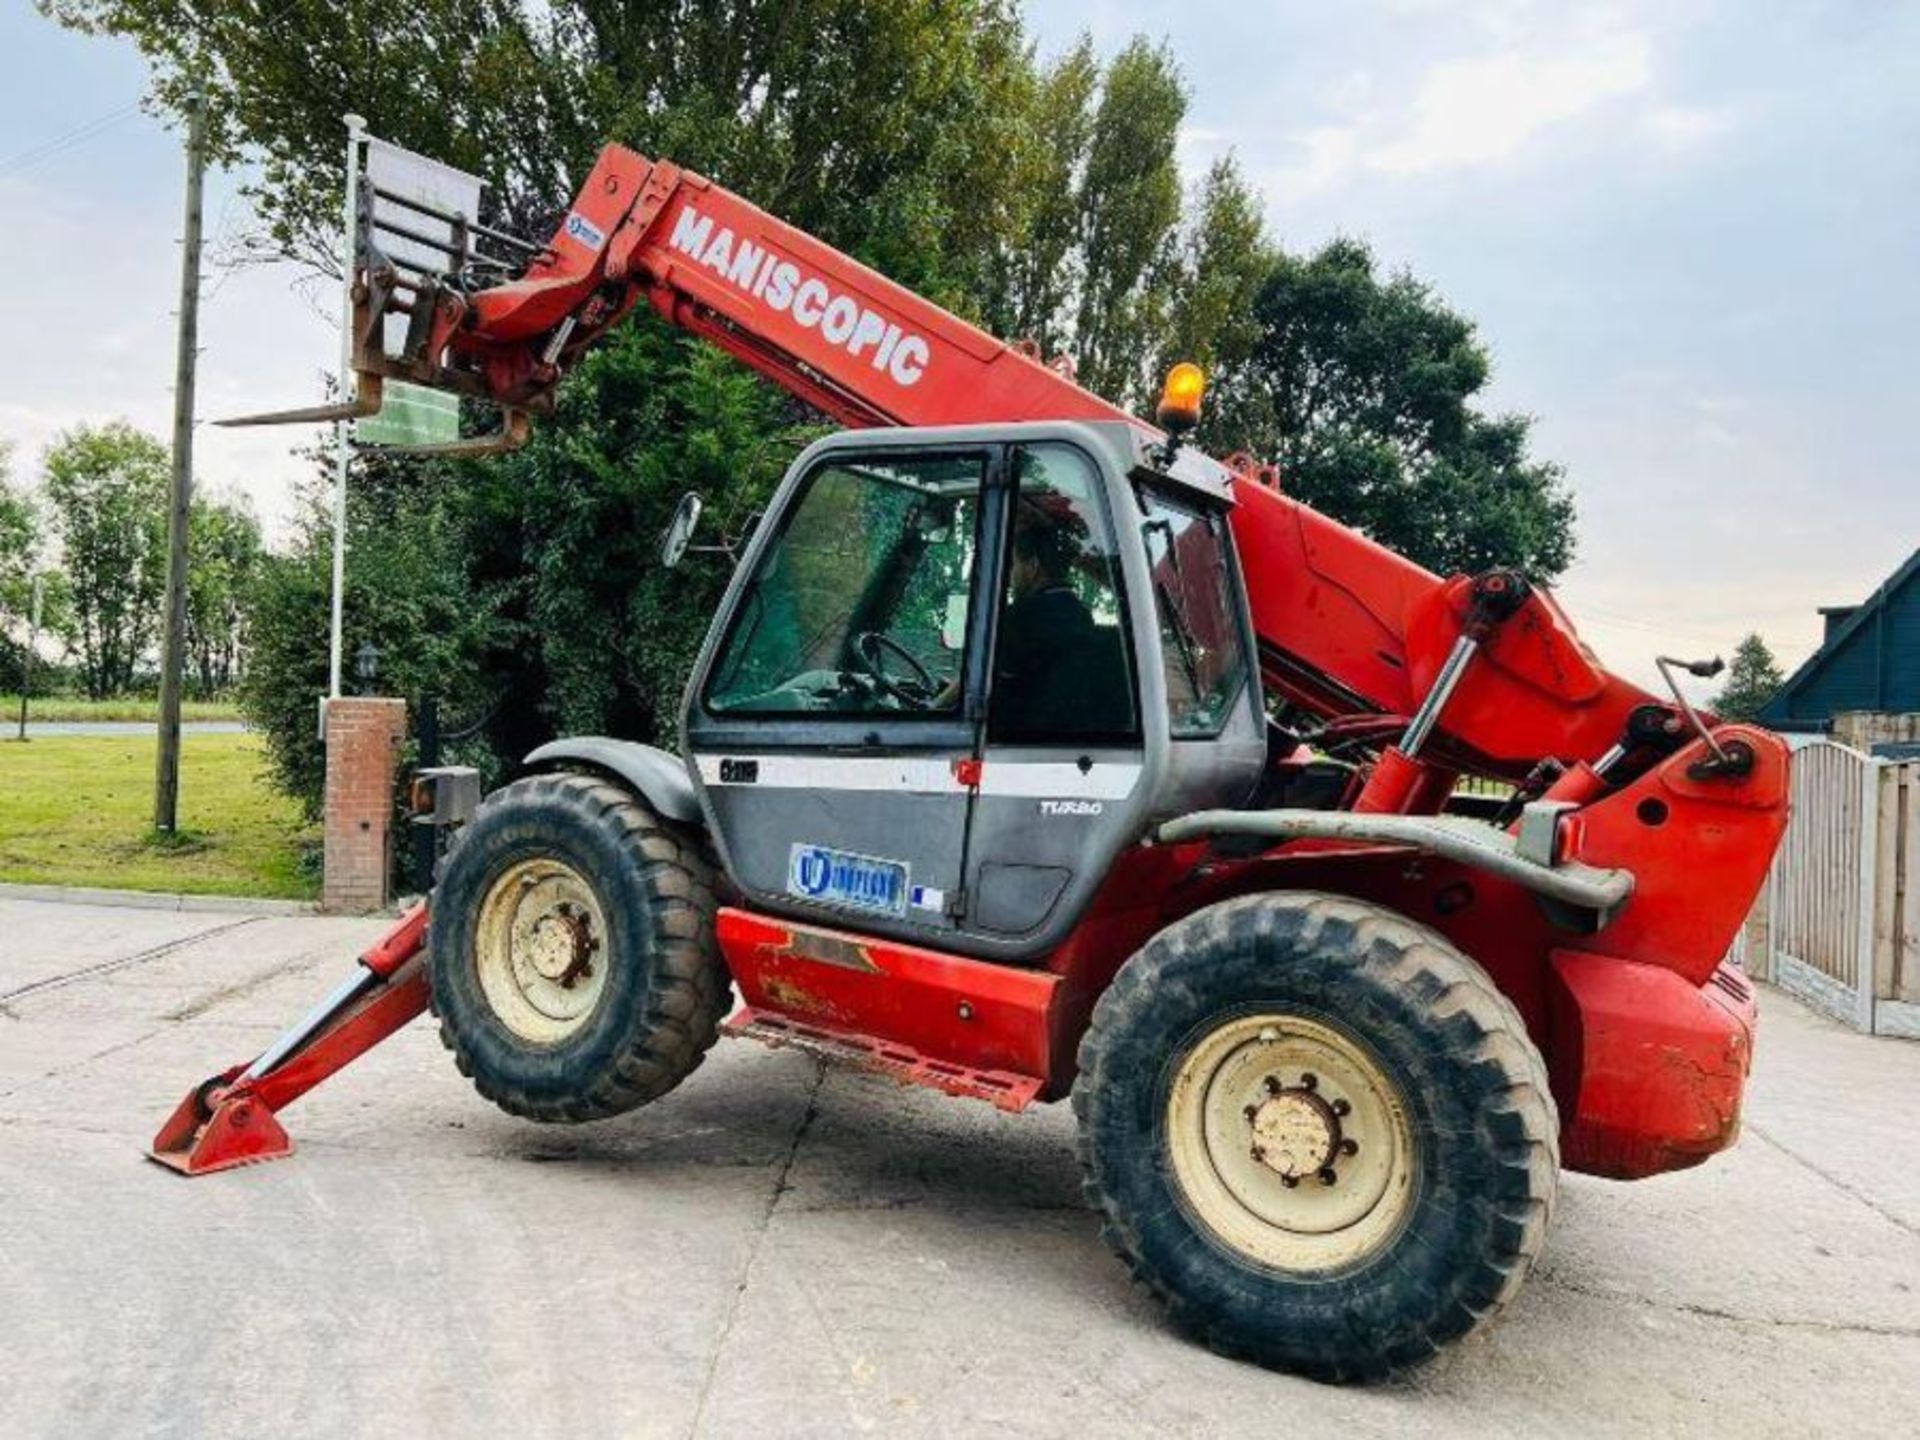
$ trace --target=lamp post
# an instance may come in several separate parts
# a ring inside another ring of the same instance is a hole
[[[360,685],[360,693],[364,696],[373,696],[376,692],[375,688],[382,651],[369,640],[362,643],[355,651],[355,673]]]

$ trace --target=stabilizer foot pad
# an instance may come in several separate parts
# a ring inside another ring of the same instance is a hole
[[[1044,1083],[1039,1078],[1005,1071],[976,1069],[939,1060],[911,1048],[850,1031],[838,1031],[745,1006],[722,1025],[723,1033],[777,1047],[793,1047],[830,1062],[882,1074],[901,1083],[931,1088],[953,1096],[983,1100],[1010,1114],[1022,1111],[1034,1102]]]
[[[200,1087],[189,1093],[156,1136],[148,1158],[181,1174],[195,1176],[280,1158],[293,1153],[294,1144],[271,1110],[252,1095],[226,1096],[208,1109]]]

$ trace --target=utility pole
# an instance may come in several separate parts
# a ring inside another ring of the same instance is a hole
[[[160,706],[154,816],[154,828],[168,833],[176,830],[180,755],[180,716],[186,627],[188,547],[191,503],[194,400],[202,229],[205,99],[198,91],[188,97],[187,170],[172,451],[172,475],[168,530],[169,543],[160,688]]]

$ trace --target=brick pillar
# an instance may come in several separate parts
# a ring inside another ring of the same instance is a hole
[[[401,699],[354,697],[326,701],[326,768],[324,802],[324,871],[322,908],[328,912],[362,913],[383,908],[388,900],[389,846],[398,750],[405,731],[405,702]]]

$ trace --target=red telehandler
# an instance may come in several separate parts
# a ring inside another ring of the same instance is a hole
[[[682,1081],[721,1032],[792,1046],[1006,1109],[1071,1096],[1088,1191],[1112,1247],[1188,1329],[1222,1350],[1326,1378],[1368,1377],[1417,1361],[1497,1311],[1543,1247],[1560,1167],[1630,1179],[1693,1165],[1733,1142],[1756,1019],[1751,988],[1724,960],[1787,822],[1785,749],[1773,735],[1655,698],[1603,670],[1547,592],[1510,569],[1442,580],[1287,496],[1272,469],[1183,447],[1201,400],[1198,371],[1176,366],[1154,427],[692,172],[609,147],[550,241],[536,247],[362,184],[355,284],[356,414],[376,408],[388,378],[493,402],[506,424],[464,454],[517,445],[572,363],[643,300],[848,426],[798,457],[745,548],[685,693],[679,754],[607,736],[559,740],[527,756],[524,776],[481,801],[471,771],[423,776],[415,804],[453,828],[437,884],[316,1011],[260,1056],[193,1089],[155,1140],[154,1157],[189,1175],[288,1153],[275,1112],[430,1006],[461,1069],[499,1106],[539,1122],[595,1121],[656,1099]],[[392,259],[384,236],[437,245],[444,267]],[[676,564],[699,516],[689,496],[662,549]],[[1463,775],[1507,782],[1511,798],[1477,802],[1458,793]]]

